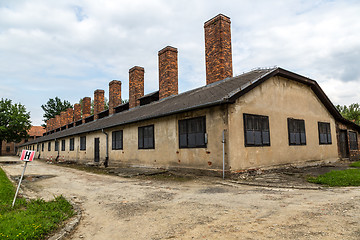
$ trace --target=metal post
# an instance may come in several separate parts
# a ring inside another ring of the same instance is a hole
[[[223,153],[223,181],[225,177],[225,131],[224,129],[222,133],[222,137]]]
[[[24,175],[25,171],[28,161],[25,161],[25,163],[23,171],[21,176],[19,182],[16,192],[12,205],[12,207],[14,207],[15,201],[18,194],[19,189]]]

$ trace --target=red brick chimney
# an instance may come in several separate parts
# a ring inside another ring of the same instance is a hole
[[[232,61],[231,38],[231,31],[230,27],[231,23],[230,18],[224,15],[220,14],[204,23],[205,37],[206,76],[206,83],[208,84],[233,76],[232,67]]]
[[[178,54],[177,48],[172,47],[168,46],[158,52],[159,64],[159,99],[162,99],[172,95],[178,95],[178,67],[177,52]]]
[[[115,113],[114,107],[115,107],[121,104],[121,81],[115,80],[114,80],[109,83],[109,115],[111,115]]]
[[[60,127],[61,123],[60,119],[61,119],[60,115],[56,115],[55,118],[54,130],[55,129],[56,129]]]
[[[66,124],[68,124],[72,123],[74,118],[73,117],[74,112],[73,108],[68,108],[66,112]]]
[[[74,104],[74,116],[73,114],[74,118],[74,121],[79,121],[81,118],[81,105],[79,103],[75,103],[77,104]]]
[[[67,121],[66,117],[67,113],[66,115],[66,111],[62,111],[60,114],[60,127],[64,126],[64,124],[65,126],[67,122],[66,119]]]
[[[54,123],[54,118],[52,118],[48,120],[48,131],[50,131],[54,129],[53,125]]]
[[[97,114],[103,111],[104,111],[104,90],[98,89],[94,91],[94,119],[98,119],[98,118]]]
[[[91,98],[89,97],[84,97],[82,103],[82,119],[84,124],[85,122],[85,118],[89,117],[91,114]]]
[[[129,108],[132,108],[137,106],[141,104],[140,103],[138,99],[143,96],[144,96],[144,67],[135,66],[129,70]]]

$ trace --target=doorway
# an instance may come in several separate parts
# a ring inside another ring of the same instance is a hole
[[[100,142],[99,138],[95,138],[94,141],[94,162],[99,162],[100,158]]]
[[[345,130],[340,130],[339,140],[340,148],[340,152],[341,158],[348,158],[349,156],[349,151],[348,142],[347,131]]]

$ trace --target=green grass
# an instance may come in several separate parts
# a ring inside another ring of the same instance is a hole
[[[360,169],[345,169],[347,170],[343,170],[331,171],[317,177],[310,177],[309,176],[308,181],[313,183],[322,184],[333,187],[334,186],[360,186]]]
[[[351,167],[355,167],[360,168],[360,161],[356,161],[358,162],[351,163],[349,166]]]
[[[55,197],[54,200],[47,202],[41,199],[39,199],[28,201],[22,198],[17,198],[14,208],[11,207],[12,202],[15,194],[15,189],[1,168],[0,169],[0,239],[43,239],[60,225],[62,221],[66,220],[74,214],[71,204],[62,196]]]

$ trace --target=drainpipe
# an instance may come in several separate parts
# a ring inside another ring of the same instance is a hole
[[[102,133],[106,135],[106,155],[104,165],[106,167],[108,167],[108,133],[105,132],[103,128],[102,130]]]
[[[225,130],[226,132],[225,128],[222,133],[222,139],[223,155],[223,181],[225,177]]]
[[[58,152],[57,156],[55,160],[57,163],[59,156],[59,145],[58,143],[58,147],[57,154]],[[56,145],[57,140],[55,137],[55,143],[54,144]]]

